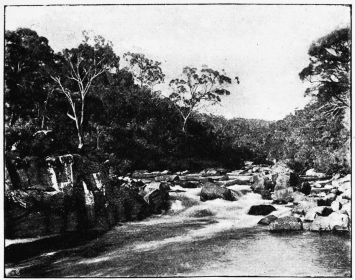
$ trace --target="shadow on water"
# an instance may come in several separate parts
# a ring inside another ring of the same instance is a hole
[[[187,235],[190,230],[194,230],[202,228],[207,225],[216,223],[216,221],[205,219],[196,219],[196,220],[179,224],[168,224],[164,223],[160,224],[128,223],[120,227],[116,227],[95,239],[85,243],[77,244],[75,248],[73,244],[60,247],[60,245],[52,246],[54,252],[44,253],[39,256],[33,258],[7,265],[8,268],[19,268],[21,272],[21,277],[45,277],[74,276],[116,276],[121,275],[125,276],[138,275],[156,275],[163,274],[166,269],[165,264],[168,262],[170,253],[169,246],[159,246],[160,240],[172,239]],[[156,261],[160,259],[161,269],[156,270],[158,264]],[[143,244],[148,244],[148,248],[139,248]],[[155,244],[156,247],[152,246],[149,244]],[[59,252],[56,248],[60,248]]]
[[[18,263],[27,259],[52,251],[64,249],[82,245],[94,239],[98,238],[103,235],[105,231],[91,230],[93,231],[81,232],[76,232],[66,233],[26,243],[15,243],[5,247],[4,253],[5,257],[6,263],[10,264],[13,263]]]
[[[176,195],[171,211],[166,215],[149,218],[140,222],[131,222],[115,228],[91,240],[62,247],[58,244],[48,244],[52,250],[30,258],[24,259],[5,265],[7,269],[19,269],[21,277],[155,277],[188,276],[294,276],[303,277],[307,276],[318,277],[338,276],[347,277],[351,275],[350,233],[318,233],[305,231],[282,233],[270,233],[268,227],[256,225],[261,217],[246,215],[250,206],[261,201],[252,193],[236,202],[220,201],[199,202],[198,190],[192,190],[183,196]],[[21,254],[25,250],[16,252]]]

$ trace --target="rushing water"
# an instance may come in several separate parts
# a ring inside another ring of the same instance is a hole
[[[155,216],[140,222],[126,223],[113,229],[96,239],[85,244],[74,248],[45,253],[29,260],[6,266],[10,269],[18,268],[21,272],[21,277],[51,277],[76,276],[92,277],[119,276],[142,277],[199,276],[351,276],[350,238],[348,234],[302,232],[271,234],[266,227],[257,225],[262,216],[246,215],[251,205],[267,203],[256,194],[248,193],[235,202],[224,201],[219,199],[211,201],[199,202],[199,189],[183,189],[187,192],[171,193],[171,209],[163,215]],[[280,206],[275,214],[280,216],[289,214],[289,209]],[[238,186],[238,189],[246,187]]]

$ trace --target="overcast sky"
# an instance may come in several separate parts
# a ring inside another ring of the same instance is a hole
[[[166,84],[173,78],[178,77],[186,65],[200,68],[203,64],[218,71],[224,69],[230,77],[239,77],[241,84],[230,87],[231,95],[223,99],[222,106],[215,106],[208,111],[230,117],[255,118],[273,120],[281,119],[298,108],[302,108],[307,101],[304,97],[304,92],[307,85],[300,81],[298,74],[309,63],[307,52],[311,42],[336,29],[350,25],[350,8],[343,6],[307,5],[229,5],[119,6],[115,6],[51,6],[7,7],[5,15],[5,30],[14,30],[20,27],[27,27],[36,31],[41,36],[48,38],[50,46],[56,51],[76,46],[82,41],[82,30],[91,30],[96,34],[101,35],[113,42],[116,53],[120,56],[127,51],[143,53],[149,58],[162,62],[162,67],[166,77]],[[164,84],[161,88],[166,94],[169,88]]]

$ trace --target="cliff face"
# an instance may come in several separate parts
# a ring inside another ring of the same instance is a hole
[[[128,183],[120,180],[110,179],[106,170],[103,166],[77,154],[60,156],[43,159],[34,157],[21,159],[15,156],[6,156],[5,181],[5,238],[26,238],[72,231],[85,231],[89,229],[95,229],[106,230],[120,222],[143,219],[152,213],[152,206],[147,203],[139,193],[140,189],[134,180]]]

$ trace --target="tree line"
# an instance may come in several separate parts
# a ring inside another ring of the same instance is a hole
[[[311,85],[305,94],[313,96],[312,102],[303,109],[295,111],[284,119],[276,122],[235,118],[228,120],[223,117],[200,113],[200,109],[221,102],[221,97],[231,94],[227,87],[233,83],[239,84],[239,77],[232,79],[224,72],[206,68],[185,67],[180,75],[169,82],[170,93],[163,93],[155,89],[157,84],[166,82],[160,62],[154,61],[141,54],[129,52],[123,55],[126,67],[120,67],[120,57],[114,52],[112,43],[101,36],[95,36],[83,31],[83,40],[78,47],[55,53],[46,38],[27,28],[21,28],[14,31],[5,31],[5,89],[4,93],[5,153],[15,153],[22,158],[34,156],[43,157],[68,153],[79,153],[101,162],[108,162],[116,173],[130,172],[136,169],[146,169],[197,170],[202,168],[219,166],[232,169],[241,168],[245,159],[263,163],[274,158],[278,160],[286,159],[300,170],[313,167],[329,172],[349,169],[349,130],[344,120],[350,106],[350,37],[348,28],[337,30],[313,43],[309,50],[310,64],[300,72],[300,78]]]

